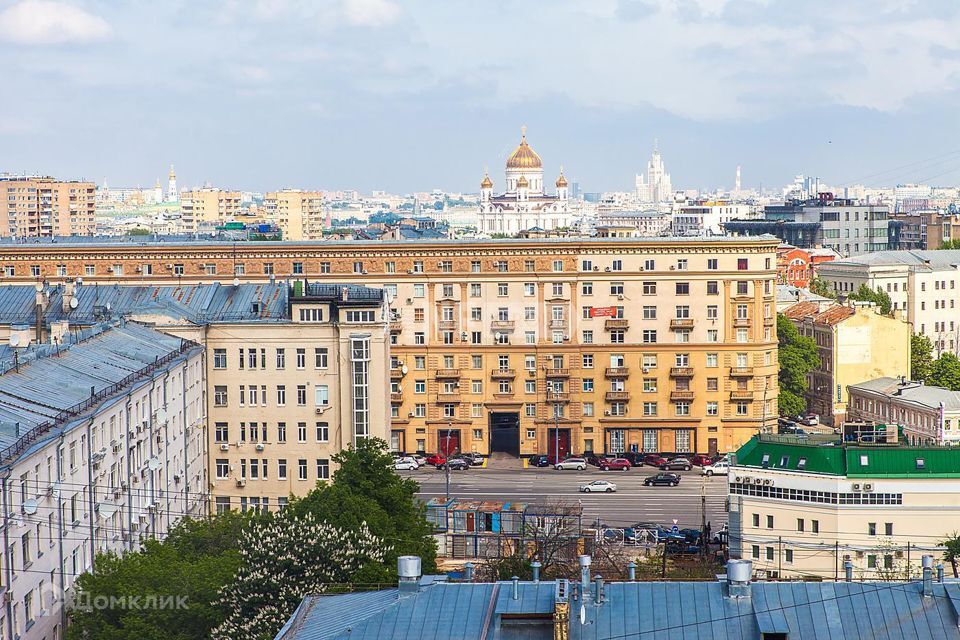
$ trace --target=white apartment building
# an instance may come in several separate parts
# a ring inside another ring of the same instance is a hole
[[[960,353],[960,272],[960,250],[906,251],[884,251],[818,265],[818,275],[830,284],[837,293],[846,294],[856,291],[863,283],[873,289],[880,289],[890,296],[894,312],[900,312],[916,333],[926,335],[933,342],[936,354],[944,352]]]
[[[135,551],[145,539],[163,535],[182,517],[207,515],[205,459],[203,349],[199,345],[131,323],[124,325],[86,329],[78,334],[59,332],[59,344],[32,344],[32,330],[19,325],[10,332],[7,345],[0,347],[0,485],[4,526],[0,578],[4,599],[0,611],[0,638],[25,640],[62,639],[66,620],[65,603],[72,598],[75,577],[93,569],[96,553]]]
[[[723,225],[732,220],[740,220],[754,217],[752,209],[750,205],[725,202],[706,202],[679,206],[672,215],[672,231],[674,235],[682,236],[703,235],[718,235],[723,233]]]
[[[820,222],[823,230],[823,245],[833,249],[843,256],[851,256],[867,253],[888,250],[888,238],[889,214],[887,206],[863,205],[832,201],[813,206],[805,205],[796,217],[796,222]]]
[[[672,217],[670,213],[665,213],[654,210],[646,210],[642,211],[608,211],[598,212],[596,219],[595,226],[598,230],[602,227],[612,227],[631,228],[637,231],[636,235],[642,237],[655,237],[669,235]]]

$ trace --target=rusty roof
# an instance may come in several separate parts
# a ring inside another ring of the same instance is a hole
[[[789,319],[799,321],[811,321],[815,324],[833,326],[852,316],[856,313],[854,308],[838,304],[834,304],[821,311],[819,303],[807,301],[798,303],[784,310],[783,314]]]

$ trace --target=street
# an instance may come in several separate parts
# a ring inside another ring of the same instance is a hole
[[[621,527],[643,522],[671,525],[676,518],[680,527],[701,527],[701,484],[706,490],[706,519],[716,531],[726,521],[725,502],[727,495],[727,476],[703,478],[696,466],[691,472],[678,472],[682,477],[680,485],[674,486],[643,487],[643,480],[657,470],[649,467],[634,468],[626,472],[602,472],[591,466],[584,471],[557,471],[551,468],[520,468],[517,461],[517,468],[483,468],[473,467],[466,471],[450,471],[450,495],[455,498],[499,500],[531,503],[561,500],[582,503],[584,510],[584,522],[591,522],[599,518],[603,524],[612,527]],[[445,473],[428,466],[412,472],[402,471],[401,475],[416,479],[421,485],[420,497],[424,500],[445,495]],[[579,493],[579,486],[598,479],[607,479],[619,487],[616,493]]]

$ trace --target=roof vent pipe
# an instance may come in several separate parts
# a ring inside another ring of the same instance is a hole
[[[472,562],[467,562],[464,566],[464,580],[469,582],[473,581],[474,573],[474,566]]]
[[[511,578],[512,582],[512,600],[519,600],[519,576],[514,576]]]
[[[595,588],[594,601],[596,605],[602,604],[603,598],[603,579],[601,575],[598,575],[594,577],[595,583]]]
[[[853,576],[853,563],[848,560],[844,562],[845,582],[852,582]]]
[[[727,575],[726,577],[729,597],[733,598],[750,597],[751,593],[752,561],[748,560],[730,560],[727,564]]]
[[[421,574],[421,558],[417,556],[399,556],[398,561],[399,590],[401,594],[414,593],[418,591]]]
[[[540,572],[542,565],[539,561],[534,561],[531,563],[532,573],[532,577],[534,582],[540,582]]]
[[[637,564],[633,561],[628,562],[628,580],[632,582],[636,581],[636,570]]]
[[[936,565],[937,576],[937,580],[940,584],[944,582],[944,566],[941,562]]]
[[[922,568],[922,587],[923,596],[928,597],[932,595],[933,555],[923,555],[921,560]]]
[[[585,600],[589,593],[590,585],[590,567],[592,561],[590,555],[581,555],[579,558],[579,563],[581,570],[581,595]]]

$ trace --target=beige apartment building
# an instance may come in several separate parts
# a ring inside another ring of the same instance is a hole
[[[777,373],[775,322],[776,238],[595,238],[484,240],[159,243],[145,246],[119,243],[0,248],[0,265],[12,267],[16,275],[3,280],[30,282],[23,274],[35,268],[42,274],[82,277],[85,283],[196,283],[225,281],[266,282],[275,277],[382,287],[390,306],[391,443],[396,450],[433,452],[446,449],[513,454],[630,451],[696,452],[731,451],[776,419]]]
[[[39,298],[41,307],[40,341],[51,342],[79,329],[122,316],[205,346],[205,430],[209,485],[202,488],[210,494],[211,510],[275,508],[284,505],[290,495],[304,495],[320,480],[329,479],[334,467],[332,457],[364,436],[389,440],[389,343],[383,290],[355,286],[297,282],[231,285],[137,286],[98,287],[68,283],[37,293],[31,285],[0,289],[0,338],[8,340],[11,331],[36,340],[35,305]]]
[[[843,578],[845,561],[852,562],[855,579],[901,579],[919,576],[922,554],[943,555],[938,543],[960,528],[960,449],[954,447],[908,447],[896,443],[896,429],[852,435],[860,441],[826,443],[787,436],[758,435],[737,452],[728,478],[730,491],[730,557],[753,560],[754,568],[779,578]]]
[[[212,227],[227,221],[231,221],[241,214],[241,195],[239,191],[228,191],[215,188],[204,188],[180,192],[180,207],[182,224],[186,232],[193,232],[203,227]]]
[[[21,237],[92,236],[96,234],[96,188],[93,182],[59,181],[49,177],[24,177],[0,175],[0,236]]]
[[[286,189],[275,192],[268,192],[264,199],[264,207],[267,219],[275,223],[280,227],[284,239],[292,241],[322,239],[324,226],[323,193],[318,191],[307,191],[292,189]]]
[[[847,304],[825,303],[808,301],[798,303],[784,310],[783,314],[793,322],[801,335],[810,337],[816,342],[821,364],[809,373],[806,394],[807,410],[818,414],[822,422],[831,426],[838,426],[846,419],[848,407],[848,386],[886,376],[894,377],[908,374],[910,367],[910,326],[902,320],[880,314],[879,309],[871,304],[851,301]]]
[[[960,392],[909,380],[904,377],[882,377],[850,385],[848,418],[853,421],[897,424],[902,429],[903,437],[912,444],[960,444]]]

